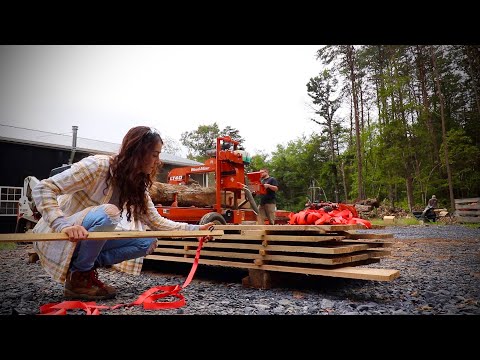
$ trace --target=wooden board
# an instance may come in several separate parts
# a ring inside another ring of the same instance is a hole
[[[329,269],[307,268],[286,266],[270,265],[265,265],[259,266],[252,264],[230,261],[221,263],[216,260],[200,259],[198,263],[208,265],[218,265],[236,268],[253,269],[258,269],[270,271],[316,275],[335,277],[366,280],[385,281],[391,281],[399,277],[400,274],[398,270],[390,269],[365,268],[348,266],[335,269]],[[192,258],[180,258],[168,256],[152,255],[148,255],[147,259],[166,261],[171,261],[189,263],[193,263],[194,259]]]
[[[352,239],[385,239],[394,238],[393,234],[389,233],[384,233],[380,234],[374,233],[368,234],[370,233],[353,233],[346,231],[341,233],[347,238]]]
[[[339,240],[340,243],[353,244],[368,244],[370,248],[375,247],[391,247],[396,243],[392,241],[386,241],[375,239],[342,239],[344,240]]]
[[[207,230],[189,231],[177,230],[179,231],[131,231],[109,232],[89,232],[88,240],[103,240],[108,239],[112,240],[130,238],[152,238],[156,237],[158,238],[162,237],[175,238],[185,238],[198,237],[210,235],[216,237],[222,236],[224,231],[216,230],[211,231]],[[68,236],[64,233],[16,233],[14,234],[0,234],[0,242],[16,242],[51,241],[63,241],[68,240]]]
[[[215,225],[215,229],[218,230],[230,231],[231,230],[256,230],[279,231],[316,231],[320,232],[335,231],[344,231],[356,229],[365,229],[364,225]]]

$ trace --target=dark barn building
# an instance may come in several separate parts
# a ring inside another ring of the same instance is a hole
[[[64,135],[3,125],[0,125],[0,233],[14,233],[16,224],[18,200],[23,194],[24,179],[28,176],[34,176],[40,180],[48,177],[52,169],[68,164],[73,153],[73,163],[87,156],[95,154],[115,154],[119,150],[120,144],[111,143],[78,137],[76,141],[76,146],[73,152],[73,135]],[[168,154],[161,153],[161,159],[164,164],[158,177],[159,181],[166,182],[168,173],[172,168],[201,164],[195,161]]]

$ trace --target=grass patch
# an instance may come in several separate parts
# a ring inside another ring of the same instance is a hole
[[[420,221],[415,218],[402,218],[398,220],[398,225],[408,226],[411,225],[419,225],[420,223]]]
[[[381,219],[370,219],[372,220],[368,220],[370,221],[372,225],[383,225],[381,226],[385,225],[383,220]]]
[[[16,243],[14,242],[3,242],[5,243],[0,242],[0,250],[12,250],[16,248]]]
[[[420,221],[415,218],[397,218],[395,223],[394,224],[390,223],[385,223],[383,219],[375,219],[369,220],[373,225],[390,226],[404,226],[419,225]],[[438,224],[436,223],[430,223],[433,224]]]
[[[460,223],[460,225],[461,225],[468,228],[476,229],[480,229],[480,223]]]

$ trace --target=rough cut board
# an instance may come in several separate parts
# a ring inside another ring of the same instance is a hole
[[[252,263],[242,263],[231,261],[220,262],[215,260],[209,260],[200,258],[199,264],[223,266],[235,268],[250,269],[255,269],[278,272],[282,272],[304,274],[326,276],[333,277],[357,279],[364,280],[387,281],[391,281],[399,277],[400,274],[398,270],[354,267],[350,266],[333,269],[307,268],[303,267],[281,266],[266,265],[258,266]],[[183,258],[168,256],[150,255],[146,258],[156,260],[189,263],[193,263],[194,259],[192,258]]]

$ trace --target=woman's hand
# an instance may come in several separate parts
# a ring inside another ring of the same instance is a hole
[[[214,228],[215,223],[213,222],[209,222],[209,223],[201,225],[200,226],[200,230],[207,230],[211,231],[215,229]],[[209,235],[205,235],[207,236],[204,236],[204,241],[205,243],[209,241],[209,240],[213,240],[213,237]]]
[[[213,230],[213,228],[215,224],[214,222],[209,222],[209,223],[201,225],[200,226],[200,230],[211,230],[209,231]]]
[[[83,226],[79,225],[75,225],[71,226],[68,226],[62,229],[61,232],[67,234],[69,238],[69,241],[73,242],[77,242],[78,240],[82,240],[87,238],[89,233],[88,232]]]

